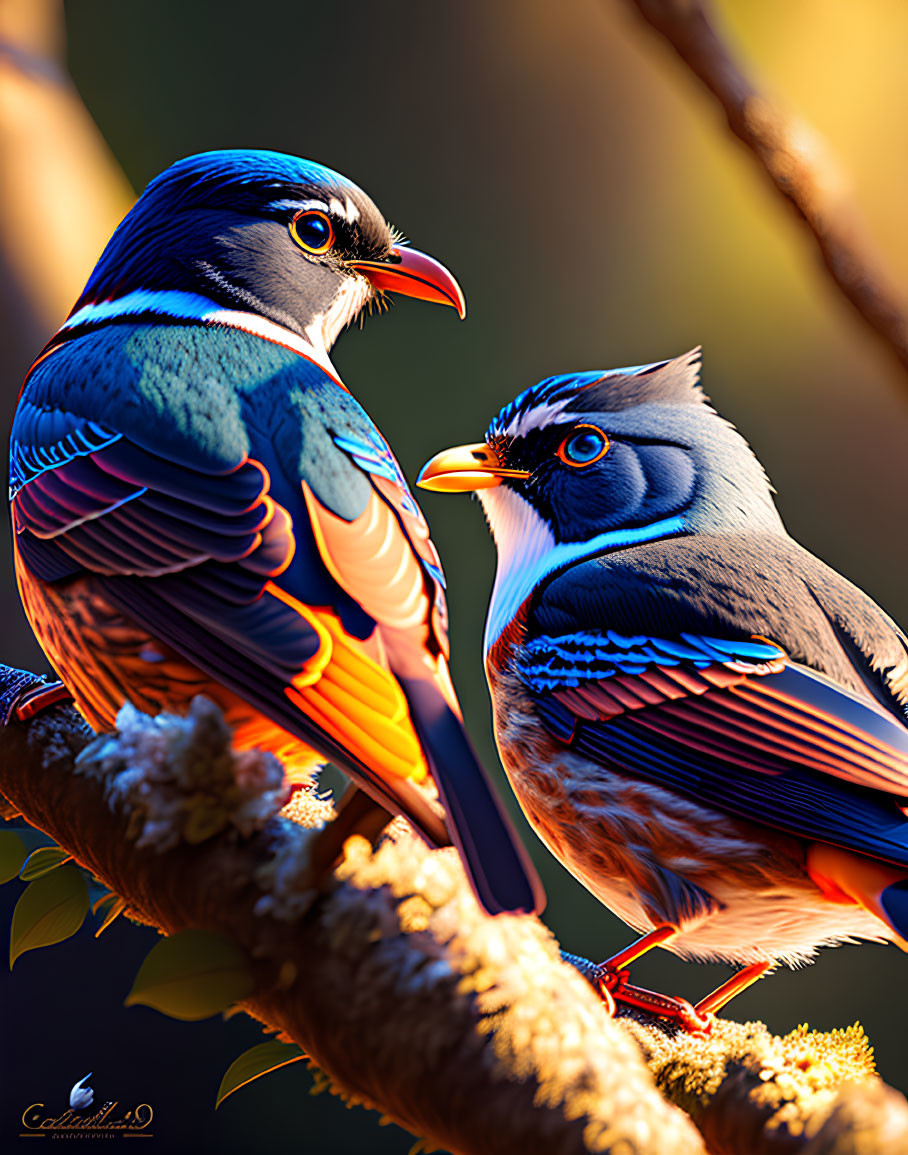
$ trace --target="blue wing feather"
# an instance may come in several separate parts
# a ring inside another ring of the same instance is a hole
[[[123,325],[116,340],[96,334],[65,345],[35,370],[17,418],[14,512],[22,559],[37,576],[51,582],[83,569],[95,575],[110,603],[288,731],[351,773],[383,806],[406,813],[431,843],[447,843],[445,827],[427,799],[406,779],[390,782],[354,756],[288,699],[285,690],[320,646],[318,634],[291,603],[331,608],[352,637],[370,638],[378,624],[329,572],[320,555],[302,495],[304,480],[327,510],[348,521],[359,516],[373,492],[391,508],[435,592],[432,619],[414,634],[418,653],[402,657],[406,666],[437,659],[438,649],[421,651],[444,625],[441,573],[423,520],[390,450],[356,402],[307,361],[240,332],[204,334],[162,327]],[[536,909],[542,893],[468,745],[461,724],[436,688],[431,702],[413,687],[414,720],[480,895],[490,910]],[[116,353],[125,358],[121,386],[92,397],[85,383],[86,364],[97,362],[108,378],[116,372]],[[224,361],[233,359],[245,385],[223,400]],[[111,422],[108,428],[66,410],[82,404]],[[206,356],[222,384],[212,392],[206,388]],[[179,377],[180,367],[193,372],[197,387]],[[168,409],[169,381],[179,386]],[[274,595],[269,580],[290,600]]]
[[[749,772],[735,764],[733,755],[725,760],[696,751],[676,740],[640,726],[637,719],[622,717],[605,724],[583,724],[574,738],[574,748],[588,756],[692,796],[723,811],[809,839],[824,841],[908,866],[908,821],[896,797],[846,783],[836,778],[790,766],[771,776]]]
[[[812,670],[780,659],[781,651],[768,643],[685,635],[681,646],[667,639],[618,636],[608,632],[536,638],[518,651],[518,669],[534,700],[540,720],[555,738],[595,761],[680,792],[744,818],[771,825],[804,838],[825,841],[902,864],[908,864],[908,821],[903,808],[908,789],[908,730],[890,712]],[[725,660],[709,665],[698,658],[712,650]],[[650,657],[638,673],[628,658]],[[669,666],[659,654],[670,654],[677,662]],[[632,702],[634,687],[646,692]]]
[[[605,678],[621,673],[637,674],[654,665],[676,666],[687,660],[695,667],[706,667],[717,661],[726,662],[767,663],[784,656],[778,646],[762,643],[722,641],[700,635],[683,634],[684,644],[668,639],[638,635],[628,637],[611,630],[598,632],[583,632],[555,637],[542,635],[532,639],[521,648],[519,667],[521,677],[531,690],[545,691],[563,687],[575,687],[590,679]]]

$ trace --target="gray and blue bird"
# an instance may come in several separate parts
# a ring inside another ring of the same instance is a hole
[[[125,700],[148,712],[184,712],[198,692],[217,700],[234,729],[236,747],[269,749],[285,763],[290,781],[305,781],[312,766],[331,759],[386,811],[405,814],[430,843],[457,845],[479,898],[491,912],[536,909],[542,890],[469,745],[448,671],[447,621],[442,572],[424,520],[387,442],[341,380],[328,355],[336,337],[364,309],[391,292],[454,306],[463,316],[463,296],[453,276],[436,261],[402,244],[370,198],[347,178],[312,162],[273,152],[223,151],[183,159],[154,179],[111,237],[75,307],[27,374],[12,429],[10,486],[17,576],[26,613],[46,653],[92,726],[110,729]],[[426,784],[429,775],[439,789],[444,815]]]
[[[499,749],[511,783],[531,824],[556,857],[608,907],[645,937],[602,969],[603,985],[633,1003],[674,1014],[665,996],[636,997],[623,968],[652,945],[663,945],[684,957],[740,964],[745,969],[706,1001],[677,1013],[694,1026],[776,962],[803,963],[820,947],[863,938],[908,943],[908,644],[902,631],[870,598],[788,536],[762,467],[743,437],[710,406],[699,385],[699,352],[679,358],[643,366],[552,377],[527,390],[494,417],[482,443],[442,452],[425,466],[417,483],[428,490],[477,491],[497,546],[498,566],[486,626],[485,655]]]

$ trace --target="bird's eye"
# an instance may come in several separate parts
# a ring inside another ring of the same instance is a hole
[[[296,213],[289,226],[291,235],[298,245],[307,252],[318,255],[326,252],[333,246],[335,238],[334,228],[329,217],[323,212],[316,210],[309,210]]]
[[[557,455],[562,462],[573,467],[582,467],[595,463],[604,457],[610,448],[609,438],[597,427],[590,425],[579,425],[562,441],[557,450]]]

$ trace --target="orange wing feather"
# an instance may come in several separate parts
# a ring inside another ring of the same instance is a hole
[[[428,628],[430,605],[423,570],[395,515],[373,490],[362,514],[352,521],[346,521],[323,507],[305,481],[302,488],[320,555],[333,578],[379,623],[397,629]]]
[[[348,522],[324,508],[305,481],[302,488],[319,553],[330,574],[378,624],[378,634],[394,671],[432,680],[457,716],[462,716],[447,666],[447,637],[443,622],[439,622],[439,600],[443,611],[443,598],[431,598],[420,556],[435,566],[439,561],[424,521],[398,511],[373,491],[362,514]],[[415,543],[398,518],[414,533]]]

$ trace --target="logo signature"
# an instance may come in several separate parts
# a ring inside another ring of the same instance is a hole
[[[114,1138],[118,1135],[153,1137],[149,1129],[154,1113],[150,1104],[142,1103],[128,1108],[116,1100],[107,1100],[93,1112],[89,1110],[94,1102],[94,1090],[86,1084],[91,1077],[90,1072],[77,1082],[69,1093],[69,1108],[59,1113],[39,1101],[27,1107],[21,1116],[22,1132],[20,1137],[44,1136],[49,1133],[54,1138],[78,1138],[83,1137]]]
[[[76,1110],[81,1110],[91,1105],[94,1098],[93,1088],[85,1086],[92,1073],[90,1072],[72,1087],[69,1098],[69,1103],[70,1107]]]

